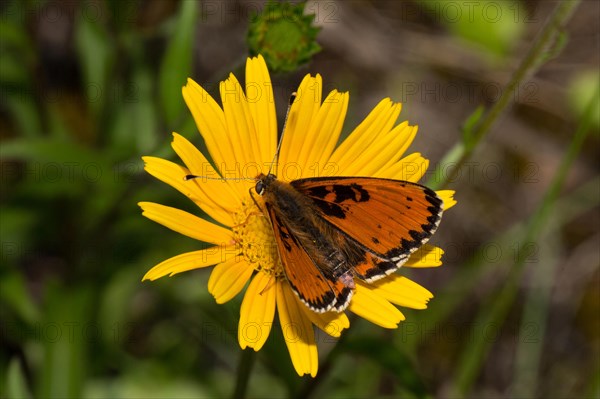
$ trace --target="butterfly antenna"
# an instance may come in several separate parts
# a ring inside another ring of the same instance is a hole
[[[282,131],[275,154],[270,166],[269,170],[268,175],[271,175],[271,170],[273,167],[273,165],[278,165],[280,150],[286,129],[291,107],[293,103],[297,96],[297,92],[293,92],[290,97]],[[276,171],[277,174],[277,168]]]
[[[200,179],[198,178],[209,180],[217,180],[221,181],[236,180],[238,181],[243,180],[253,181],[256,179],[250,178],[233,178],[215,177],[211,177],[198,175],[188,174],[183,177],[183,181],[187,181],[195,179]]]

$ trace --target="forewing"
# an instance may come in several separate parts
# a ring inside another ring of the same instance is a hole
[[[369,282],[392,272],[404,263],[412,253],[429,240],[437,228],[443,211],[443,202],[434,191],[424,186],[409,182],[396,180],[362,177],[329,177],[296,180],[291,182],[292,187],[311,199],[319,216],[372,253],[361,263],[354,266],[356,274]]]

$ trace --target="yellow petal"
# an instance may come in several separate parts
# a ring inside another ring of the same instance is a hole
[[[260,159],[257,137],[252,117],[245,94],[243,93],[242,88],[237,79],[232,73],[228,78],[220,83],[220,91],[228,134],[221,137],[221,141],[228,140],[236,161],[236,165],[227,165],[227,170],[240,167],[240,173],[242,168],[247,168],[249,163],[257,163]],[[251,177],[256,177],[257,173]]]
[[[378,174],[379,177],[391,178],[399,180],[404,180],[417,183],[426,172],[428,168],[429,162],[428,160],[422,157],[420,153],[413,153],[408,155],[399,161],[382,170]]]
[[[350,326],[349,320],[345,313],[341,312],[342,313],[332,312],[318,313],[311,311],[308,307],[304,306],[303,309],[305,314],[313,324],[314,324],[329,335],[333,337],[340,337],[342,331]]]
[[[237,208],[242,198],[246,195],[251,183],[245,182],[241,180],[229,180],[219,179],[220,175],[213,167],[199,150],[185,138],[177,133],[173,133],[173,139],[172,146],[175,151],[188,168],[191,174],[202,177],[192,180],[196,182],[204,194],[202,198],[204,202],[211,204],[212,207],[224,209],[231,212]],[[227,177],[239,178],[244,176],[236,175]],[[233,187],[237,185],[242,185],[242,187]]]
[[[227,302],[238,294],[244,287],[250,278],[254,269],[244,261],[237,258],[235,258],[220,264],[215,267],[211,273],[208,283],[208,291],[214,296],[217,303],[221,304]]]
[[[275,104],[270,76],[264,59],[261,54],[257,57],[249,58],[246,64],[246,96],[248,101],[249,109],[252,115],[259,145],[259,160],[263,166],[272,161],[275,154],[277,135],[277,124]]]
[[[379,295],[392,303],[400,306],[418,309],[425,309],[429,300],[433,298],[433,294],[423,287],[403,276],[393,274],[385,278],[375,282],[371,286],[373,293]]]
[[[369,174],[376,177],[387,177],[381,173],[399,160],[413,141],[418,129],[417,127],[408,125],[408,122],[404,122],[397,126],[384,137],[390,140],[390,142],[379,149],[379,154],[374,156],[375,159],[370,168],[373,172]],[[382,144],[387,141],[381,140]]]
[[[410,256],[406,263],[402,266],[409,267],[418,268],[433,267],[437,267],[442,265],[442,258],[444,251],[440,248],[429,244],[425,244],[412,254]]]
[[[401,108],[401,104],[393,102],[388,98],[382,100],[343,142],[339,146],[333,153],[329,160],[329,162],[337,166],[337,175],[348,176],[353,175],[352,171],[358,171],[367,164],[368,159],[362,157],[359,165],[356,161],[365,150],[374,142],[390,131],[399,116]]]
[[[207,249],[185,253],[166,260],[157,265],[145,274],[142,280],[155,280],[166,275],[172,276],[179,273],[191,270],[214,265],[220,263],[237,256],[238,252],[236,248],[232,246],[224,247],[216,246]]]
[[[187,84],[182,89],[182,93],[185,101],[192,114],[198,129],[205,141],[207,148],[212,159],[218,167],[221,165],[233,165],[235,161],[232,149],[228,146],[229,141],[224,141],[222,136],[227,135],[225,116],[223,111],[212,97],[199,85],[191,79],[188,79]]]
[[[312,121],[308,135],[307,140],[302,148],[299,157],[299,162],[303,169],[302,177],[312,177],[321,176],[325,168],[325,164],[329,159],[334,148],[339,138],[346,115],[349,98],[349,93],[341,93],[334,89],[325,99],[316,116]]]
[[[238,328],[238,340],[242,349],[248,347],[252,348],[256,351],[260,350],[268,338],[273,323],[276,301],[276,282],[274,277],[270,276],[265,273],[258,272],[252,280],[247,289],[243,299],[240,311],[240,318]]]
[[[440,198],[444,201],[444,210],[450,209],[450,208],[454,206],[457,202],[454,198],[455,191],[453,190],[438,190],[436,192]]]
[[[322,84],[321,76],[318,74],[314,77],[306,75],[302,81],[297,91],[297,96],[291,107],[283,136],[283,140],[279,156],[278,175],[281,180],[288,181],[297,179],[307,172],[302,170],[305,166],[300,163],[299,155],[306,142],[312,121],[316,116],[321,106]]]
[[[292,291],[287,282],[284,281],[277,284],[277,308],[283,334],[292,362],[297,373],[301,376],[308,374],[315,378],[318,367],[318,360],[317,347],[314,338],[314,333],[312,325],[310,321],[306,316],[303,309],[304,305],[300,302]]]
[[[154,157],[143,157],[145,164],[145,170],[150,174],[160,180],[172,186],[183,194],[187,196],[209,215],[223,225],[230,226],[234,224],[231,212],[229,212],[220,207],[213,207],[211,203],[207,202],[206,195],[199,185],[200,183],[193,180],[185,181],[184,177],[191,173],[188,169],[169,161]]]
[[[346,172],[353,175],[359,174],[365,176],[371,176],[391,163],[395,157],[400,146],[400,135],[396,134],[395,135],[387,133],[383,135],[364,149],[362,153],[356,158],[354,163],[350,165]],[[395,128],[399,130],[407,130],[408,122],[404,122]],[[360,164],[360,169],[357,168]]]
[[[373,323],[385,328],[397,328],[399,322],[405,319],[404,315],[385,298],[377,294],[362,282],[356,280],[356,289],[348,309],[361,317]]]
[[[138,205],[142,208],[144,216],[170,229],[179,233],[198,240],[222,246],[231,245],[235,242],[232,231],[209,222],[207,220],[200,218],[182,210],[150,202],[139,202]]]

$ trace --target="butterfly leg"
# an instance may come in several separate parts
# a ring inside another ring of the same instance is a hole
[[[255,199],[252,194],[252,187],[251,189],[250,187],[249,192],[251,198],[255,204],[260,210],[260,212],[255,211],[251,212],[247,215],[246,214],[246,218],[243,222],[233,225],[232,227],[234,228],[241,227],[248,223],[248,219],[252,216],[260,216],[265,217],[265,215],[264,211],[260,206]]]
[[[254,195],[252,193],[253,187],[249,188],[249,194],[251,198],[257,207],[258,208],[260,209],[263,215],[267,215],[266,214],[265,210],[261,207],[254,197]]]
[[[276,282],[276,278],[275,275],[271,274],[265,286],[259,293],[259,295],[263,295],[264,292],[268,289]]]
[[[264,214],[263,214],[259,212],[252,212],[247,215],[245,220],[243,222],[233,225],[232,228],[237,228],[242,227],[249,223],[249,218],[253,216],[259,216],[264,217]]]

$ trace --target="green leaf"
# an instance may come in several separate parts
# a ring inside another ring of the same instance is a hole
[[[31,42],[23,25],[4,19],[0,19],[0,51],[2,58],[0,65],[0,91],[2,95],[2,102],[8,110],[16,128],[18,134],[30,137],[39,136],[41,128],[40,118],[33,99],[34,90],[28,73],[34,66],[36,56]],[[7,11],[10,12],[10,4]]]
[[[452,32],[462,38],[493,54],[502,56],[509,52],[523,32],[528,18],[527,12],[519,1],[498,1],[490,0],[455,2],[440,0],[420,0],[420,4],[431,14],[435,21],[440,21]]]
[[[134,66],[131,84],[126,85],[122,90],[126,91],[127,95],[123,97],[123,102],[119,104],[112,104],[110,110],[112,117],[106,127],[108,139],[111,148],[118,154],[120,158],[137,157],[141,154],[152,152],[158,143],[157,124],[158,126],[156,107],[153,94],[154,85],[152,75],[148,68],[140,62]]]
[[[160,83],[160,96],[161,106],[168,124],[172,125],[181,114],[185,108],[181,93],[181,89],[190,75],[192,67],[192,53],[196,19],[198,10],[198,2],[191,0],[187,0],[182,2],[175,26],[175,30],[172,35],[166,52],[162,61],[159,79]]]
[[[13,358],[10,362],[8,367],[6,379],[6,394],[7,399],[24,399],[31,398],[32,396],[27,386],[25,377],[20,362],[17,358]]]
[[[80,226],[85,227],[93,226],[108,212],[114,207],[127,183],[132,179],[129,172],[142,170],[141,160],[136,159],[124,165],[114,165],[114,161],[110,157],[114,155],[109,152],[98,152],[81,146],[75,143],[54,138],[45,139],[17,139],[5,142],[0,147],[0,160],[19,160],[27,162],[24,184],[26,189],[34,192],[34,198],[61,198],[66,197],[85,198],[85,201],[80,201],[81,211],[86,218],[82,218]]]
[[[82,389],[87,371],[85,366],[90,364],[87,358],[87,346],[97,344],[103,331],[91,316],[91,311],[93,287],[80,286],[74,289],[69,289],[57,283],[51,283],[47,288],[48,293],[45,303],[44,333],[41,337],[44,348],[44,364],[42,370],[42,378],[37,397],[50,398],[82,398]]]
[[[50,162],[75,163],[98,163],[103,167],[108,165],[101,155],[89,149],[74,143],[57,139],[39,138],[41,139],[16,139],[4,142],[0,148],[0,159],[17,159],[27,161]]]
[[[5,46],[13,46],[17,48],[25,48],[29,50],[33,49],[32,44],[28,37],[27,33],[22,25],[4,18],[0,20],[0,31],[3,33],[0,37],[0,45]],[[29,53],[33,57],[33,50]]]
[[[131,325],[128,319],[131,301],[136,289],[139,289],[141,277],[139,271],[134,268],[126,268],[114,274],[110,281],[103,287],[103,293],[98,312],[99,325],[112,328],[113,334],[105,334],[102,338],[109,344],[125,342],[126,336]]]
[[[30,138],[39,137],[41,134],[41,126],[38,112],[36,108],[30,91],[26,87],[28,86],[21,86],[15,90],[5,90],[4,103],[11,113],[20,136]]]
[[[600,126],[600,98],[599,94],[600,80],[597,70],[593,69],[593,70],[584,71],[577,74],[569,86],[568,93],[568,98],[570,107],[574,112],[578,118],[581,118],[584,114],[589,103],[593,101],[595,102],[591,116],[591,124],[597,131]]]
[[[27,244],[29,243],[31,231],[34,227],[37,220],[37,211],[30,208],[26,208],[20,204],[15,206],[5,205],[0,207],[1,220],[0,225],[0,237],[2,237],[2,259],[9,266],[13,266],[21,259],[22,255],[32,250]],[[7,179],[11,173],[10,164],[6,163],[2,171]]]
[[[7,275],[3,275],[0,281],[0,296],[3,302],[3,311],[13,310],[22,320],[31,325],[39,319],[39,312],[27,289],[25,281],[22,275],[16,272],[12,272]],[[2,241],[2,247],[3,257],[10,256],[7,252],[15,249],[12,245],[8,246],[5,244],[13,244],[13,243]]]
[[[115,48],[112,44],[108,34],[98,18],[92,19],[83,12],[77,20],[75,38],[77,51],[83,70],[85,89],[87,93],[87,98],[93,112],[98,115],[103,108],[105,102],[108,97],[107,79],[115,58],[114,54]]]
[[[136,146],[138,153],[146,153],[152,151],[156,146],[158,142],[156,112],[156,108],[152,93],[153,85],[152,76],[150,72],[147,68],[139,68],[135,73],[134,77],[138,90],[139,96],[134,108],[134,113],[136,126],[133,132],[135,132]]]
[[[32,66],[36,57],[36,52],[34,46],[29,37],[24,25],[14,21],[10,21],[7,17],[0,19],[0,49],[3,55],[2,62],[0,62],[0,81],[24,82],[23,78],[27,76],[28,68]],[[19,5],[13,5],[13,7],[22,7]],[[11,76],[7,75],[10,70]],[[10,9],[10,5],[6,7]]]
[[[6,49],[2,48],[2,54],[3,58],[1,63],[0,61],[0,82],[8,82],[13,83],[17,82],[22,84],[26,82],[28,77],[27,73],[27,69],[23,68],[23,64],[19,57],[14,54],[15,51],[6,51]],[[0,24],[0,30],[4,27]]]

